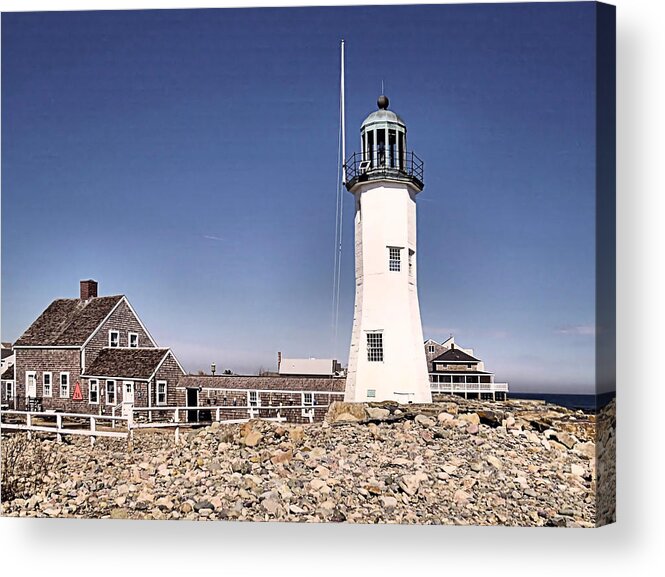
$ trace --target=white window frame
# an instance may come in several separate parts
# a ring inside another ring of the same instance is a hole
[[[14,398],[14,383],[11,381],[5,381],[5,394],[7,399]]]
[[[59,375],[59,398],[70,398],[70,372],[61,372]],[[63,386],[67,387],[66,388],[66,394],[63,395]],[[63,377],[66,377],[66,383],[63,384]]]
[[[89,379],[89,389],[88,393],[89,399],[89,404],[94,405],[99,405],[99,399],[100,393],[99,380],[97,379]],[[94,401],[92,400],[93,386],[94,382],[94,389],[96,396],[96,400]]]
[[[308,417],[311,413],[313,417],[314,411],[313,407],[314,403],[314,392],[301,392],[301,404],[304,407],[300,410],[303,417]],[[305,395],[309,395],[310,399],[308,402]],[[305,406],[309,406],[313,408],[305,408]]]
[[[139,348],[139,334],[135,332],[129,332],[128,335],[128,348]],[[135,345],[132,345],[132,337],[135,337],[136,340]]]
[[[383,333],[380,331],[366,331],[366,338],[367,358],[368,362],[384,362],[384,352]],[[373,337],[378,337],[378,339],[374,338],[374,347],[371,342]],[[381,346],[376,346],[378,341]]]
[[[109,330],[109,335],[108,344],[109,348],[119,348],[120,346],[120,331],[116,330]],[[117,338],[116,341],[116,345],[111,344],[113,343],[112,335],[113,335],[115,334]]]
[[[247,414],[251,416],[252,407],[256,408],[258,409],[261,405],[261,396],[258,391],[247,391]],[[256,395],[256,400],[252,402],[252,395]]]
[[[34,384],[35,396],[37,396],[37,372],[35,371],[26,371],[25,392],[26,398],[28,398],[28,394],[30,378],[32,377],[34,380]]]
[[[43,382],[43,397],[51,398],[53,391],[53,379],[52,372],[44,372],[42,380]],[[48,376],[48,383],[46,382]],[[48,388],[48,394],[47,391],[47,386]]]
[[[155,404],[158,406],[165,406],[168,404],[167,389],[167,380],[156,380],[155,399]],[[160,394],[164,394],[163,395],[163,401],[160,401]],[[164,389],[162,393],[160,393],[160,388],[162,385]]]
[[[428,353],[431,354],[435,353],[436,350],[435,345],[428,345]]]
[[[388,246],[389,258],[389,266],[388,270],[391,272],[401,272],[401,252],[402,248],[400,247]]]
[[[108,379],[110,380],[106,380],[105,388],[106,398],[106,405],[116,405],[117,393],[117,381],[112,379]],[[113,399],[111,402],[109,399],[109,383],[113,383]]]

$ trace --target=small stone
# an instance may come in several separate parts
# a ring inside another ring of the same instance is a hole
[[[594,442],[586,442],[584,443],[577,443],[574,447],[573,452],[578,455],[586,457],[587,459],[591,459],[595,458],[596,454],[596,450]]]
[[[280,450],[273,454],[271,458],[271,462],[275,465],[280,464],[284,464],[288,463],[292,460],[293,456],[293,452],[291,450],[285,451]]]
[[[435,421],[425,415],[419,414],[415,417],[414,421],[418,424],[424,427],[432,427],[435,425]]]
[[[385,496],[381,497],[381,502],[384,508],[388,510],[392,510],[396,508],[398,502],[396,498],[392,496]]]
[[[274,500],[270,499],[264,499],[261,504],[262,504],[263,508],[269,513],[274,515],[277,511],[279,508],[279,503]]]
[[[416,475],[403,475],[398,482],[398,486],[407,494],[411,496],[415,495],[418,492],[420,484],[420,478]]]
[[[128,512],[126,509],[120,508],[116,508],[111,510],[110,515],[111,519],[128,519],[129,517]]]
[[[497,458],[493,456],[487,456],[486,461],[491,465],[497,469],[502,470],[503,466],[502,462]]]
[[[575,464],[571,464],[571,473],[580,477],[584,477],[585,470],[582,466]]]
[[[453,498],[454,502],[459,505],[463,505],[467,503],[470,498],[470,495],[466,492],[460,489],[455,492]]]
[[[468,433],[472,435],[477,435],[479,432],[479,425],[475,424],[470,424],[467,429],[467,433]]]
[[[437,417],[438,422],[442,424],[447,423],[454,420],[454,416],[452,414],[445,412],[441,412]]]
[[[194,505],[194,510],[199,513],[201,509],[207,509],[214,510],[214,506],[213,505],[210,501],[206,500],[199,500],[201,501],[197,501]]]

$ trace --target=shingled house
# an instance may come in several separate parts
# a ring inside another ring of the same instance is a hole
[[[450,336],[445,342],[439,343],[431,339],[425,342],[425,349],[431,388],[433,394],[437,392],[482,398],[503,399],[507,398],[508,388],[507,383],[494,383],[494,373],[485,371],[484,362],[475,357],[472,349],[465,349],[456,345],[454,337]]]
[[[15,343],[15,404],[18,409],[45,410],[109,414],[124,402],[133,402],[135,406],[151,406],[165,404],[175,399],[176,380],[185,373],[170,349],[159,348],[124,295],[97,297],[98,282],[87,280],[80,283],[80,297],[73,299],[57,299],[40,315]]]

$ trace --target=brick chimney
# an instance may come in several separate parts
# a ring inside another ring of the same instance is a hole
[[[85,300],[98,296],[98,283],[94,280],[89,279],[80,281],[80,299]]]
[[[278,351],[277,362],[277,368],[278,372],[279,372],[281,364],[282,356],[281,350],[279,353]]]

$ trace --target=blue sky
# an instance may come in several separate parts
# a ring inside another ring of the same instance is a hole
[[[2,340],[15,340],[54,297],[77,297],[79,279],[97,278],[101,294],[126,294],[160,345],[170,346],[188,370],[206,369],[211,361],[243,373],[275,368],[277,350],[288,356],[347,357],[353,307],[352,197],[346,192],[339,341],[335,352],[331,327],[338,118],[339,39],[347,40],[347,152],[357,149],[359,124],[374,107],[383,80],[393,108],[408,122],[409,145],[425,162],[425,189],[418,198],[419,290],[424,336],[443,341],[452,331],[461,345],[473,347],[499,381],[509,381],[514,389],[592,393],[594,374],[595,129],[594,3],[533,4],[138,11],[2,14]]]

